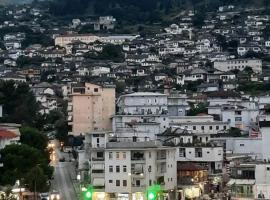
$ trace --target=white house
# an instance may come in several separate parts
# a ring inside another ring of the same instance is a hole
[[[236,69],[241,71],[245,69],[246,67],[250,67],[255,73],[260,74],[262,73],[262,60],[258,59],[233,59],[235,60],[219,61],[215,61],[214,64],[214,68],[221,71],[226,72],[231,70],[235,70]]]

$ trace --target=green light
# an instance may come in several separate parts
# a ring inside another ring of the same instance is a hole
[[[147,200],[157,200],[159,195],[162,194],[162,189],[160,185],[157,184],[155,185],[150,186],[147,190]]]
[[[86,192],[86,197],[89,198],[93,197],[92,196],[92,193],[89,191]]]
[[[153,194],[152,192],[148,194],[148,198],[149,200],[153,200],[155,197],[154,192]]]

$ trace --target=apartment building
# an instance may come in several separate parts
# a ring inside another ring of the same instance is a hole
[[[166,196],[170,196],[170,200],[175,195],[176,175],[175,148],[163,146],[160,142],[154,141],[138,141],[131,137],[115,137],[112,132],[94,132],[85,136],[85,154],[84,158],[89,164],[88,171],[91,183],[95,189],[94,198],[98,200],[109,199],[124,199],[143,200],[146,196],[146,191],[148,187],[154,184],[160,184],[164,190]]]
[[[143,132],[150,135],[147,135],[152,138],[155,137],[155,134],[165,131],[168,125],[168,104],[167,95],[158,93],[142,92],[135,93],[124,95],[119,98],[117,102],[118,108],[118,114],[113,117],[113,130],[118,132],[123,131],[132,130],[138,132]]]
[[[259,110],[260,109],[256,108],[253,109],[241,106],[233,106],[225,105],[227,106],[222,106],[221,115],[221,120],[224,122],[228,122],[231,127],[235,127],[245,131],[247,131],[253,126],[256,124],[258,115],[259,115]]]
[[[180,116],[175,117],[173,116],[169,116],[169,127],[176,127],[192,131],[194,133],[198,133],[205,134],[203,133],[210,134],[215,134],[223,132],[229,129],[231,127],[230,126],[229,122],[216,121],[213,116],[209,115],[205,115],[201,116],[184,116],[180,117]]]
[[[175,162],[177,162],[177,196],[183,199],[188,198],[196,198],[200,197],[203,193],[208,192],[213,189],[214,190],[221,187],[222,180],[223,168],[224,152],[223,145],[216,144],[211,141],[211,134],[196,134],[191,131],[179,128],[173,127],[165,132],[157,135],[157,138],[162,141],[164,141],[163,146],[170,146],[175,148]],[[215,188],[211,188],[211,186],[215,186]],[[190,191],[191,188],[193,192]]]
[[[170,147],[162,147],[162,145],[155,141],[151,141],[147,142],[126,142],[108,143],[105,153],[106,164],[105,175],[105,192],[118,199],[145,199],[147,188],[155,184],[161,185],[167,195],[174,196],[175,192],[176,178],[176,164],[174,160],[175,156],[175,149]]]
[[[102,130],[111,130],[112,122],[111,118],[115,113],[115,88],[112,86],[102,86],[96,85],[89,83],[81,83],[83,84],[72,85],[72,92],[70,96],[70,100],[68,107],[68,122],[70,134],[76,135],[88,133],[93,131]]]
[[[262,73],[262,60],[258,59],[233,59],[235,60],[219,61],[215,61],[214,64],[214,68],[221,71],[225,72],[237,69],[238,70],[242,71],[243,70],[247,67],[250,67],[255,73],[260,74]]]

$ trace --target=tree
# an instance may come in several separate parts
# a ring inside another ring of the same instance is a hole
[[[117,45],[113,45],[109,44],[110,45],[105,45],[103,48],[102,52],[99,54],[98,59],[107,60],[112,60],[117,62],[121,62],[124,61],[124,56],[123,51],[121,47],[122,46]]]
[[[47,148],[48,140],[48,138],[37,129],[30,127],[22,127],[20,130],[21,135],[20,140],[21,143],[24,144],[25,144],[40,150],[43,151]]]
[[[35,125],[38,114],[39,108],[39,104],[37,103],[34,95],[30,89],[28,84],[26,83],[16,83],[13,81],[0,81],[0,104],[3,105],[3,118],[1,118],[2,123],[3,122],[8,122],[24,124],[31,125]]]
[[[23,179],[29,184],[30,184],[27,180],[29,173],[34,167],[38,166],[43,169],[43,170],[48,178],[52,176],[52,171],[51,167],[48,166],[48,161],[44,156],[41,151],[38,150],[25,144],[14,144],[6,146],[4,149],[3,148],[0,152],[0,153],[2,157],[3,167],[1,168],[0,179],[0,184],[3,185],[8,184],[12,185],[14,184],[16,180],[20,180]]]
[[[117,81],[116,84],[116,92],[119,94],[123,93],[125,91],[126,85],[125,81]]]
[[[190,106],[190,110],[188,110],[187,115],[190,116],[195,116],[201,113],[203,113],[207,114],[208,110],[207,108],[208,104],[207,103],[203,103],[201,102],[196,106],[193,105],[195,104],[191,104]]]
[[[29,187],[31,191],[35,191],[35,189],[39,192],[44,192],[48,191],[49,187],[48,183],[48,179],[47,175],[46,175],[41,167],[37,166],[36,166],[32,168],[31,168],[27,174],[26,175],[26,182]]]

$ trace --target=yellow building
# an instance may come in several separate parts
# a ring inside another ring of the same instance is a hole
[[[71,101],[68,106],[69,118],[68,116],[69,125],[69,129],[73,132],[69,133],[73,135],[78,135],[88,133],[94,131],[107,131],[112,129],[112,122],[111,118],[115,113],[115,88],[111,86],[102,86],[96,85],[89,83],[84,83],[82,84],[77,84],[72,87]]]

